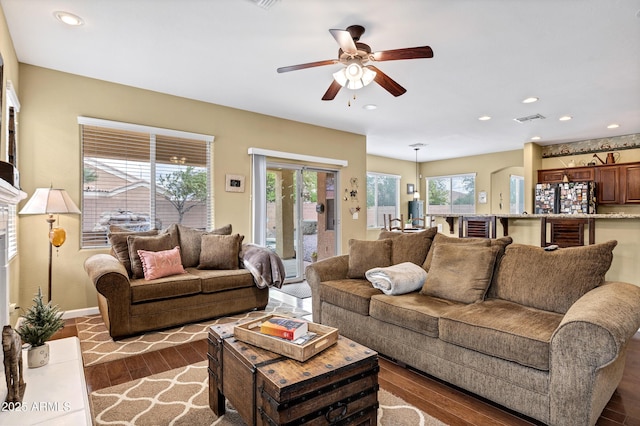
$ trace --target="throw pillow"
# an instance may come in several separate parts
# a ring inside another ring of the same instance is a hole
[[[488,296],[511,301],[527,306],[563,314],[583,295],[594,288],[604,283],[606,273],[610,268],[613,257],[613,250],[618,242],[614,240],[603,243],[585,246],[563,248],[552,251],[546,251],[541,247],[518,244],[513,244],[507,247],[497,268]]]
[[[108,240],[111,245],[112,253],[126,269],[129,277],[133,276],[127,240],[127,236],[150,236],[157,235],[158,231],[156,230],[149,230],[151,231],[135,232],[109,231]]]
[[[370,241],[349,239],[349,256],[347,278],[365,278],[365,274],[367,270],[377,267],[385,267],[391,265],[391,261],[392,239],[387,239]]]
[[[429,272],[435,250],[437,246],[445,244],[468,245],[472,245],[483,246],[487,247],[491,244],[489,239],[483,238],[462,238],[450,237],[445,235],[441,233],[437,233],[434,237],[430,248],[423,264],[423,268],[428,272]]]
[[[206,234],[217,235],[231,235],[232,231],[232,225],[230,224],[224,226],[210,231],[206,231],[199,229],[193,228],[178,224],[179,243],[181,248],[181,254],[182,262],[184,267],[197,267],[200,262],[201,242],[202,236]]]
[[[142,263],[138,254],[138,250],[152,251],[156,252],[170,249],[176,245],[174,238],[171,234],[161,234],[156,236],[128,236],[127,241],[129,249],[129,253],[133,278],[144,278],[144,273]]]
[[[381,231],[378,240],[389,238],[392,240],[392,257],[391,262],[394,265],[406,262],[411,262],[417,265],[422,266],[425,260],[433,239],[438,229],[434,227],[420,232],[405,233],[388,231]]]
[[[145,280],[151,280],[168,276],[185,273],[186,272],[182,266],[179,247],[177,246],[172,249],[156,252],[142,250],[138,250],[137,252],[141,260]]]
[[[239,256],[242,243],[244,236],[239,234],[225,235],[206,234],[201,236],[201,249],[198,269],[215,269],[226,270],[239,269]]]
[[[421,294],[468,304],[483,300],[492,278],[496,257],[501,248],[497,245],[491,246],[455,244],[439,244],[434,250],[432,263],[424,285],[420,291]]]

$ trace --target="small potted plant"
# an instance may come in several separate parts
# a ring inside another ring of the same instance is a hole
[[[311,259],[314,264],[317,261],[318,257],[318,253],[315,251],[314,250],[311,254]]]
[[[59,311],[58,306],[52,306],[50,302],[45,304],[43,300],[41,289],[39,287],[37,295],[33,299],[34,305],[26,311],[16,331],[21,337],[23,342],[30,345],[27,355],[27,361],[28,367],[33,368],[39,367],[47,364],[49,360],[49,347],[46,342],[59,330],[63,328],[64,324],[62,317],[63,313]]]

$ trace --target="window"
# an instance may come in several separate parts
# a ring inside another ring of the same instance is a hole
[[[454,213],[458,214],[469,213],[475,213],[475,174],[466,174],[460,175],[433,177],[427,178],[427,185],[428,189],[427,200],[427,214],[441,214]]]
[[[510,200],[509,213],[514,214],[520,214],[524,212],[524,176],[510,175]]]
[[[160,229],[177,222],[195,228],[207,229],[211,227],[209,187],[211,173],[210,152],[213,137],[150,127],[79,117],[78,121],[81,127],[83,168],[82,187],[82,247],[99,247],[108,245],[106,236],[110,226],[114,225],[130,230]]]
[[[398,217],[400,200],[400,176],[369,172],[367,175],[367,226],[371,228],[380,228],[384,226],[384,215],[390,214],[394,217]]]
[[[12,81],[8,79],[7,83],[6,94],[7,102],[6,109],[8,122],[6,128],[6,157],[8,162],[13,165],[17,165],[18,115],[20,108],[20,104]],[[7,249],[8,260],[13,258],[18,253],[17,222],[17,207],[14,205],[9,205],[8,210]]]

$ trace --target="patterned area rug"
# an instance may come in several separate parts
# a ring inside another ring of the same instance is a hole
[[[228,426],[245,424],[236,411],[227,403],[226,414],[218,419],[210,409],[208,403],[208,385],[207,362],[204,361],[191,365],[93,392],[90,396],[91,406],[95,425],[119,424],[124,425],[220,425]],[[397,397],[381,389],[378,394],[380,406],[378,413],[378,425],[413,426],[419,425],[440,426],[444,424]]]
[[[264,311],[253,311],[199,323],[193,323],[180,327],[159,331],[146,333],[142,335],[115,341],[111,338],[105,325],[100,315],[87,316],[76,318],[76,322],[84,366],[89,366],[182,344],[193,341],[206,339],[209,326],[222,322],[229,322],[258,317],[272,313],[287,314],[291,316],[304,316],[310,313],[274,299],[270,299],[268,304]]]

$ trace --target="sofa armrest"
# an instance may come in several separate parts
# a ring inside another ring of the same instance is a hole
[[[84,263],[84,268],[99,294],[105,298],[107,303],[107,312],[104,312],[102,303],[99,304],[104,321],[109,329],[112,336],[118,336],[128,333],[131,301],[131,291],[129,278],[126,270],[122,264],[113,256],[108,254],[96,254],[86,259]]]
[[[628,283],[618,282],[608,282],[588,292],[572,305],[551,338],[550,355],[550,389],[551,409],[550,416],[551,424],[594,424],[600,412],[619,383],[624,367],[624,358],[627,342],[640,328],[640,287]],[[582,407],[576,413],[569,407]]]
[[[317,323],[322,323],[321,316],[320,283],[324,281],[329,281],[343,279],[347,277],[348,268],[349,264],[348,259],[348,255],[340,255],[319,261],[308,266],[305,271],[305,277],[311,288],[312,292],[312,311],[313,321]]]

